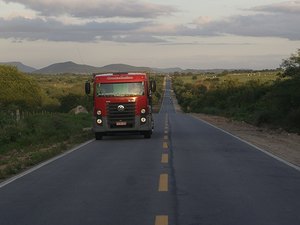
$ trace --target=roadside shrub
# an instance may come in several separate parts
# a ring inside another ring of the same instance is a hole
[[[0,101],[3,106],[8,106],[12,104],[25,109],[31,109],[40,107],[42,103],[41,90],[38,84],[32,79],[18,71],[16,67],[0,65],[0,85],[1,89],[0,96]]]
[[[252,120],[251,120],[254,125],[259,126],[266,124],[269,124],[274,121],[275,116],[274,115],[272,111],[265,109],[267,110],[260,110],[256,111],[252,117]]]
[[[59,111],[62,112],[68,112],[72,109],[81,104],[81,96],[73,94],[70,93],[70,94],[63,96],[61,96],[59,100],[60,100],[60,106]]]
[[[288,59],[283,60],[282,65],[281,63],[281,68],[282,68],[284,72],[283,71],[283,76],[294,77],[300,77],[300,49],[298,49],[296,53],[291,55]]]
[[[235,80],[228,80],[216,83],[212,86],[207,87],[202,83],[186,84],[179,78],[173,78],[173,86],[179,103],[185,112],[191,112],[212,114],[225,116],[244,121],[260,126],[265,126],[276,128],[280,127],[293,132],[300,132],[300,124],[299,120],[300,108],[300,78],[295,76],[291,78],[278,79],[273,82],[260,82],[256,80],[252,80],[242,83]]]
[[[202,113],[214,115],[219,115],[221,114],[220,109],[219,109],[215,107],[203,107],[203,109],[201,111]]]
[[[292,131],[295,132],[300,132],[300,108],[290,111],[286,118],[286,123],[287,129]]]

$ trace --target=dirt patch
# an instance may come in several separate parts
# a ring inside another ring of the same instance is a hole
[[[203,114],[190,114],[216,126],[232,134],[241,138],[246,141],[275,155],[295,165],[300,166],[300,135],[295,134],[286,132],[282,130],[271,130],[264,128],[256,127],[249,124],[243,122],[235,121],[222,117]]]

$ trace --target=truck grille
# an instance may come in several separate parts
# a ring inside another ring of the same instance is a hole
[[[111,128],[133,128],[135,123],[135,103],[108,103],[107,106],[107,110],[108,126]]]

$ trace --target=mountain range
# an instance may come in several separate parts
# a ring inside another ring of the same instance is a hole
[[[32,67],[22,64],[24,63],[18,62],[0,62],[0,65],[9,65],[14,66],[18,68],[18,70],[23,71],[21,72],[31,73],[35,71],[36,71],[36,69]]]
[[[168,73],[179,72],[184,71],[180,68],[161,68],[141,67],[133,66],[125,64],[112,64],[101,67],[97,67],[88,65],[81,64],[77,64],[71,61],[67,61],[69,62],[56,63],[45,67],[40,69],[38,69],[25,65],[20,62],[0,62],[0,65],[9,65],[16,66],[20,71],[28,73],[45,74],[61,74],[65,73],[86,74],[94,73],[113,72],[124,72],[128,71],[133,72],[149,72]]]

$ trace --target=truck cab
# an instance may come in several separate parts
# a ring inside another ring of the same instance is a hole
[[[103,136],[121,133],[136,133],[144,135],[145,138],[151,138],[153,127],[154,129],[154,123],[152,115],[152,94],[155,90],[155,82],[150,82],[146,73],[101,73],[93,75],[93,99],[94,104],[93,115],[93,131],[97,140],[101,140]],[[91,89],[89,83],[86,83],[86,92],[88,95]]]

